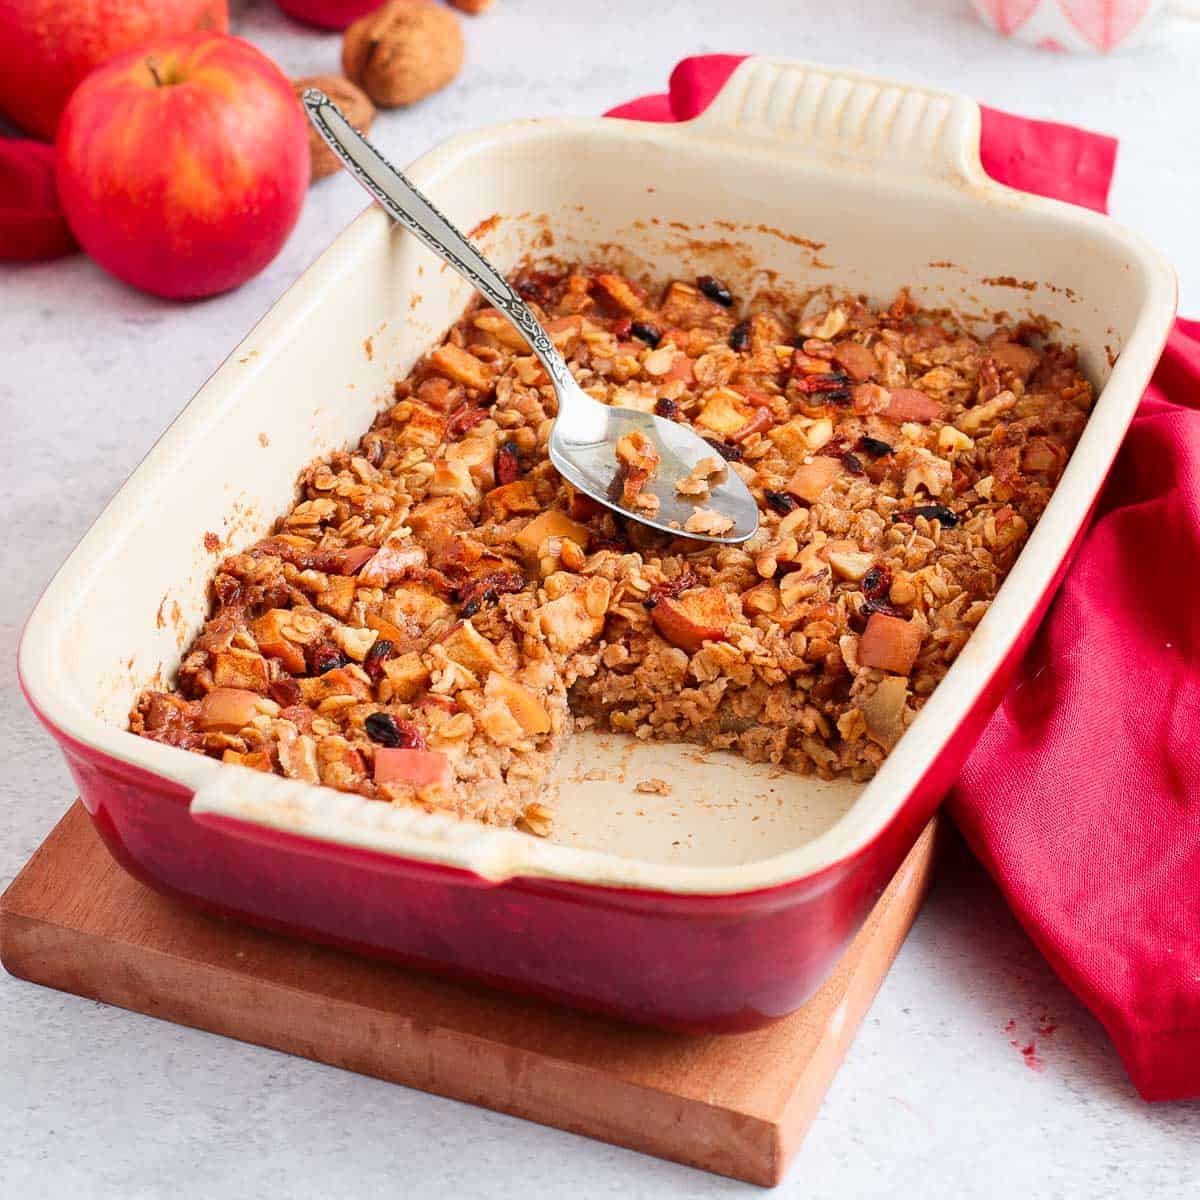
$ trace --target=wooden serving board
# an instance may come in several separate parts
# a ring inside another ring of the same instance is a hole
[[[758,1184],[779,1182],[912,922],[930,882],[935,850],[935,821],[925,831],[827,983],[801,1010],[766,1029],[746,1034],[694,1037],[656,1032],[375,962],[202,915],[135,882],[112,860],[77,801],[0,899],[0,961],[13,975],[80,995],[482,1106]]]

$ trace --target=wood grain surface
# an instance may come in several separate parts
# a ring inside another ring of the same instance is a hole
[[[758,1184],[773,1185],[782,1177],[913,920],[929,884],[935,855],[936,823],[930,823],[826,984],[801,1010],[763,1030],[733,1035],[695,1037],[657,1032],[369,960],[202,915],[137,883],[111,859],[77,801],[0,899],[0,960],[12,975],[108,1003],[468,1102]]]

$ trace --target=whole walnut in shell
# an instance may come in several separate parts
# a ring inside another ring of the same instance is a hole
[[[459,73],[465,53],[458,19],[447,7],[424,0],[392,0],[352,24],[345,32],[342,55],[343,70],[379,107],[393,107],[411,104],[446,86]]]
[[[299,99],[309,87],[318,88],[327,94],[358,132],[366,134],[372,125],[376,111],[369,98],[356,86],[344,77],[335,75],[317,75],[294,80],[293,89]],[[341,163],[310,122],[308,133],[311,155],[310,183],[334,173],[341,167]]]

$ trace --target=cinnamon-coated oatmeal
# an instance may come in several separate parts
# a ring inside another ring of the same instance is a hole
[[[696,531],[722,518],[704,507],[707,480],[726,468],[742,476],[761,505],[762,527],[744,546],[722,547],[657,533],[572,492],[546,459],[555,395],[539,364],[501,313],[474,307],[417,366],[356,448],[310,465],[300,477],[300,499],[267,539],[224,559],[213,582],[214,613],[184,658],[172,691],[145,690],[131,715],[132,730],[162,743],[393,803],[414,804],[546,835],[552,816],[542,785],[573,723],[722,748],[805,772],[869,779],[930,694],[980,620],[1046,504],[1085,423],[1094,396],[1069,350],[1032,323],[1001,329],[980,341],[945,315],[919,310],[904,292],[882,310],[828,290],[798,298],[766,293],[742,301],[711,276],[649,288],[612,270],[576,268],[523,272],[516,281],[590,395],[690,424],[711,442],[715,458],[693,471]],[[644,445],[621,446],[630,503],[656,467]]]

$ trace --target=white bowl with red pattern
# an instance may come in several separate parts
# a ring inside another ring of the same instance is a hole
[[[997,33],[1053,51],[1070,51],[1105,54],[1122,47],[1130,47],[1143,43],[1157,19],[1169,12],[1188,17],[1200,17],[1200,3],[1186,0],[971,0],[981,19]]]

